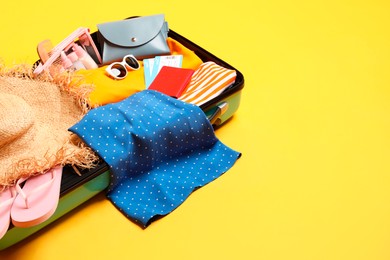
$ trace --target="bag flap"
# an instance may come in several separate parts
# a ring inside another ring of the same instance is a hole
[[[164,13],[159,15],[145,16],[123,20],[99,24],[97,26],[98,30],[103,37],[109,42],[113,44],[125,47],[135,47],[146,43],[156,37],[164,25],[165,21]]]

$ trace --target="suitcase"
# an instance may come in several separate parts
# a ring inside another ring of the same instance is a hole
[[[0,239],[0,251],[19,242],[33,234],[72,210],[107,188],[109,184],[109,169],[107,164],[101,162],[95,168],[87,170],[81,171],[81,175],[76,174],[72,167],[65,166],[61,184],[60,197],[57,209],[53,215],[47,220],[39,225],[27,228],[18,228],[11,225],[4,237]],[[229,64],[171,29],[170,28],[168,36],[176,40],[195,53],[203,62],[212,61],[219,65],[229,69],[236,70],[237,74],[235,83],[226,89],[222,94],[200,106],[212,124],[214,128],[218,128],[228,120],[237,110],[239,106],[241,97],[241,93],[244,86],[244,78],[242,73]],[[96,33],[90,34],[95,41],[96,39]]]

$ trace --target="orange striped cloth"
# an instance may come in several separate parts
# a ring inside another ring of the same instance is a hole
[[[221,94],[226,88],[235,82],[236,76],[236,71],[222,67],[214,62],[210,61],[201,64],[192,76],[191,80],[187,88],[183,94],[178,98],[183,101],[194,104],[199,106]]]

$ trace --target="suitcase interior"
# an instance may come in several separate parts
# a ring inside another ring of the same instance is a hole
[[[46,221],[36,226],[25,228],[13,227],[12,224],[6,234],[0,240],[0,251],[26,238],[54,221],[107,188],[109,184],[109,173],[108,166],[102,161],[98,166],[93,169],[81,171],[81,176],[75,173],[72,167],[64,167],[64,173],[62,179],[59,204],[54,214]],[[241,72],[236,69],[232,66],[217,57],[191,41],[170,29],[168,36],[176,40],[189,49],[195,52],[204,62],[209,61],[213,61],[223,67],[236,70],[237,74],[235,83],[227,89],[220,95],[212,100],[202,105],[201,108],[205,113],[209,117],[214,114],[220,104],[227,104],[228,109],[224,114],[220,115],[213,125],[216,129],[230,118],[239,107],[241,96],[241,91],[244,86],[244,78]],[[92,33],[91,36],[96,38],[96,33]]]

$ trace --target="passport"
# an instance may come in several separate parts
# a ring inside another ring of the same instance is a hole
[[[150,85],[148,89],[158,91],[172,97],[176,98],[180,97],[185,90],[189,84],[194,71],[193,69],[173,67],[167,66],[163,66],[158,73]]]

